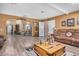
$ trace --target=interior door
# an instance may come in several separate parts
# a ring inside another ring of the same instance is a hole
[[[20,31],[19,24],[16,24],[15,27],[15,34],[20,34]]]

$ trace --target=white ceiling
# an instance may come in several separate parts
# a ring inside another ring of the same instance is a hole
[[[75,3],[18,3],[10,4],[12,3],[8,4],[9,3],[4,4],[6,3],[2,4],[0,2],[0,13],[4,13],[12,15],[23,16],[25,16],[29,18],[43,19],[51,17],[53,17],[64,14],[67,14],[71,12],[78,11],[79,9],[79,4]],[[42,12],[41,13],[41,11],[42,11]]]

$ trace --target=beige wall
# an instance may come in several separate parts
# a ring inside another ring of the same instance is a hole
[[[76,12],[66,15],[59,16],[55,17],[56,23],[56,29],[79,29],[79,25],[76,24],[76,21],[79,17],[79,12]],[[60,26],[62,25],[61,22],[65,20],[65,21],[69,18],[75,18],[75,26],[70,27],[66,26]]]
[[[53,20],[51,19],[55,19],[55,25],[56,29],[79,29],[79,25],[76,24],[76,21],[79,17],[79,12],[77,12],[79,11],[75,12],[65,15],[58,16],[53,18],[54,17],[50,18],[49,18],[44,21],[45,23],[45,36],[48,35],[48,21]],[[62,24],[62,21],[67,21],[68,18],[75,18],[75,26],[70,27],[66,26],[62,26],[61,22]]]
[[[0,35],[6,35],[6,24],[7,20],[11,18],[12,19],[17,19],[19,17],[13,16],[2,14],[0,14]]]
[[[63,15],[55,17],[56,23],[56,29],[79,29],[79,25],[76,24],[76,21],[75,22],[75,26],[71,27],[63,26],[61,26],[61,22],[65,20],[65,21],[69,18],[75,18],[75,20],[77,20],[78,17],[79,19],[79,12],[73,12],[75,13],[71,13],[67,15]],[[18,16],[13,16],[4,14],[0,14],[0,35],[6,35],[6,21],[9,19],[13,19],[13,20],[15,24],[16,19],[21,18]],[[45,22],[45,36],[47,36],[48,32],[48,21],[49,21],[51,20],[47,20],[43,22]],[[29,17],[25,22],[24,20],[24,23],[29,22],[33,25],[34,22],[40,22],[38,20],[30,19],[29,21]],[[34,30],[35,32],[34,27],[32,31],[33,34],[31,35],[34,35]]]
[[[22,18],[18,16],[8,15],[7,14],[0,14],[0,35],[3,35],[6,36],[6,22],[7,22],[7,20],[11,19],[13,21],[14,24],[15,25],[17,19]],[[24,21],[22,21],[23,23],[30,22],[33,25],[34,22],[38,22],[38,20],[35,19],[27,18],[27,20]],[[33,33],[32,35],[34,34],[34,28],[33,28],[32,33]],[[14,28],[13,30],[15,30]],[[15,28],[15,27],[14,27]]]

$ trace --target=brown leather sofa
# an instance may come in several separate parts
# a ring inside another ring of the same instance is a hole
[[[4,36],[1,36],[0,34],[0,49],[3,47],[5,40]]]
[[[60,30],[55,30],[54,35],[55,41],[61,42],[64,43],[75,46],[79,47],[79,29],[58,29]],[[71,32],[72,34],[72,36],[67,36],[66,34],[67,32]]]

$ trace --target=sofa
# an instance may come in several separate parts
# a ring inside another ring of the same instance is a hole
[[[61,42],[67,44],[79,47],[79,29],[59,29],[54,31],[54,35],[55,41]]]
[[[0,49],[3,47],[5,40],[4,36],[1,36],[0,34]]]

